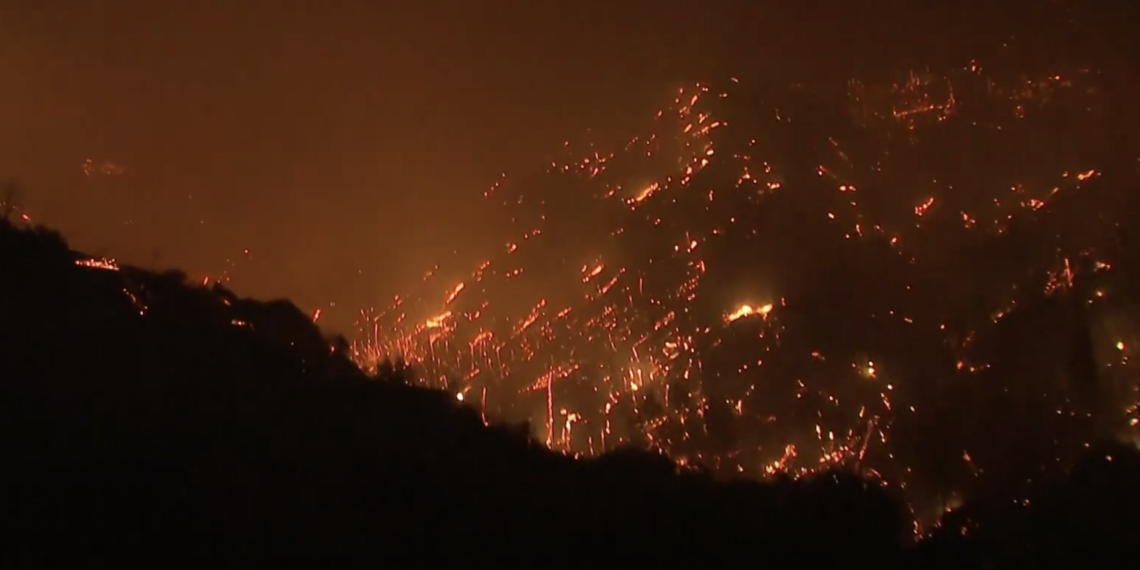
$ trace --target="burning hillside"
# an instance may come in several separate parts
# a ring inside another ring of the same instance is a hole
[[[428,273],[417,295],[398,298],[389,307],[361,312],[364,337],[354,348],[365,367],[397,355],[417,366],[426,382],[448,390],[493,418],[529,421],[540,440],[570,454],[596,454],[631,441],[659,447],[680,462],[697,462],[724,474],[804,473],[841,463],[928,494],[963,490],[986,478],[1016,493],[1018,473],[1062,465],[1093,436],[1136,436],[1138,376],[1127,360],[1136,339],[1136,267],[1125,218],[1136,180],[1127,149],[1109,147],[1100,134],[1109,122],[1096,72],[1072,68],[1038,76],[996,77],[972,61],[957,69],[904,74],[888,85],[852,80],[838,90],[804,86],[769,88],[737,81],[680,89],[669,107],[658,112],[654,130],[615,148],[568,145],[542,176],[503,179],[486,193],[513,221],[498,256],[472,262],[467,278],[453,281],[445,272]]]

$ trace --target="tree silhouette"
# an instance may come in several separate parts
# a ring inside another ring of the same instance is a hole
[[[9,179],[3,183],[2,189],[0,189],[0,213],[2,213],[4,220],[10,220],[11,217],[21,205],[22,195],[22,187],[18,179]]]

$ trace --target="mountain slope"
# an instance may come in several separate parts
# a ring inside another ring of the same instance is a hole
[[[654,454],[626,450],[585,462],[555,453],[530,440],[525,429],[485,426],[479,414],[443,392],[408,387],[397,368],[385,370],[379,380],[364,376],[346,357],[342,341],[326,341],[307,317],[287,302],[262,303],[237,298],[224,289],[187,284],[179,273],[158,274],[88,258],[69,250],[57,233],[0,224],[0,331],[4,380],[0,384],[6,472],[14,483],[6,488],[3,515],[23,563],[68,559],[91,563],[137,557],[170,563],[199,557],[248,561],[478,560],[480,554],[511,555],[560,544],[582,558],[628,553],[655,557],[689,545],[703,552],[725,552],[747,543],[779,561],[816,557],[820,541],[836,546],[825,558],[892,560],[905,533],[901,511],[880,486],[838,473],[807,482],[718,484]]]

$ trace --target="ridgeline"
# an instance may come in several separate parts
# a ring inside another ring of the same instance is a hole
[[[258,566],[383,563],[404,564],[680,561],[707,562],[731,558],[764,568],[868,563],[878,567],[1034,567],[1119,560],[1138,539],[1140,454],[1126,446],[1097,447],[1066,481],[993,527],[976,523],[967,504],[916,546],[909,514],[886,485],[837,471],[802,480],[718,481],[647,451],[623,450],[585,461],[563,456],[531,440],[526,426],[486,426],[479,413],[441,392],[408,386],[406,369],[390,365],[371,378],[349,360],[343,340],[326,338],[304,313],[287,301],[260,302],[241,298],[221,287],[190,284],[184,274],[89,262],[54,232],[0,220],[0,443],[5,481],[0,506],[7,544],[0,555],[18,567],[78,562],[87,567],[138,560],[160,565],[217,562]]]

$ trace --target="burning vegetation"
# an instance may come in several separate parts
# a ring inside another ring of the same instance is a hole
[[[471,271],[435,267],[415,294],[397,297],[389,306],[361,311],[361,337],[353,345],[355,359],[367,370],[386,358],[401,357],[418,369],[422,384],[447,390],[493,419],[529,422],[537,439],[574,457],[596,455],[625,444],[650,445],[682,464],[700,464],[721,475],[763,477],[777,473],[798,476],[841,465],[903,490],[919,523],[934,523],[951,497],[1000,491],[1019,501],[1048,473],[1061,473],[1095,438],[1137,439],[1138,372],[1128,357],[1136,339],[1135,171],[1129,149],[1102,145],[1108,119],[1097,72],[1064,68],[1040,75],[998,76],[973,60],[957,68],[908,73],[889,83],[851,80],[845,91],[729,82],[680,88],[669,107],[657,112],[653,130],[619,145],[568,145],[541,175],[502,179],[485,193],[513,223],[501,253],[471,261]]]

